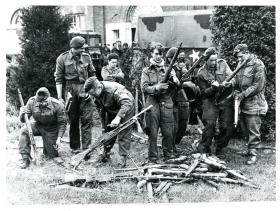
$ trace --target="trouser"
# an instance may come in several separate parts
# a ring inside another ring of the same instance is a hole
[[[150,161],[156,161],[158,158],[157,139],[159,128],[161,129],[162,137],[162,144],[163,154],[166,159],[168,159],[171,155],[173,147],[174,122],[173,106],[173,102],[164,103],[166,102],[160,102],[162,103],[153,104],[153,106],[146,114],[146,123],[148,130],[147,129],[148,139],[148,156]]]
[[[131,136],[133,128],[133,124],[122,131],[115,137],[111,139],[109,143],[104,146],[104,151],[105,153],[109,153],[113,147],[117,139],[118,142],[119,148],[119,155],[122,156],[127,156],[128,153],[130,149],[131,143]],[[127,113],[125,117],[121,120],[121,124],[125,122],[131,118],[135,115],[135,107],[133,106]],[[107,113],[106,116],[105,125],[109,124],[114,119],[116,115],[114,115]],[[105,128],[105,132],[109,132],[110,131],[114,129],[106,129],[106,126]]]
[[[187,102],[176,102],[178,103],[174,104],[174,118],[175,122],[174,127],[174,136],[173,147],[175,147],[175,144],[179,144],[185,133],[187,126],[189,118],[189,103]]]
[[[204,108],[208,108],[207,110],[203,110],[203,115],[202,120],[205,127],[204,128],[201,141],[199,144],[198,149],[201,153],[210,153],[211,151],[210,146],[211,148],[212,141],[215,136],[215,142],[217,150],[219,150],[227,146],[229,141],[232,136],[233,130],[233,120],[234,116],[233,107],[230,105],[218,106],[212,105],[208,105],[208,107],[204,107]],[[217,125],[218,123],[219,131],[221,131],[217,134],[215,134],[216,127]]]
[[[91,143],[92,137],[93,115],[93,106],[94,106],[92,98],[85,98],[85,94],[83,90],[83,84],[75,84],[67,83],[65,91],[67,95],[68,90],[72,95],[72,102],[71,107],[68,113],[70,127],[69,131],[70,147],[72,149],[77,149],[81,148],[80,137],[82,144],[82,149],[86,149]]]
[[[248,144],[248,149],[249,153],[253,155],[257,155],[257,149],[261,142],[261,137],[260,139],[261,133],[260,135],[261,119],[261,115],[256,115],[248,114],[241,112],[240,115],[240,125],[243,132],[245,136],[245,138]]]
[[[58,152],[56,146],[56,141],[58,137],[58,132],[57,125],[46,126],[39,124],[35,122],[32,122],[31,125],[32,132],[34,136],[42,136],[43,142],[43,154],[51,158],[56,157],[58,156]],[[24,160],[26,158],[30,159],[31,157],[30,153],[31,149],[31,143],[28,131],[26,126],[23,126],[20,131],[19,146],[19,152]]]

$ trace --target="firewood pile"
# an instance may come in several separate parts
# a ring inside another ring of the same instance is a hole
[[[163,164],[159,164],[142,166],[138,166],[134,162],[135,168],[130,168],[116,169],[110,174],[96,175],[78,175],[66,178],[64,182],[53,184],[50,186],[68,185],[78,187],[94,188],[103,183],[129,179],[137,182],[137,187],[140,192],[147,191],[149,201],[152,202],[157,198],[159,198],[166,194],[168,190],[172,185],[186,183],[192,183],[201,181],[209,185],[218,190],[219,188],[219,184],[235,184],[259,189],[259,186],[255,185],[251,180],[242,173],[236,170],[229,168],[224,161],[221,160],[214,155],[195,153],[197,154],[183,155],[175,159],[171,159],[167,162]]]

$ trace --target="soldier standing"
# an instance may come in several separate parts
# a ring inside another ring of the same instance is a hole
[[[174,153],[177,153],[176,144],[179,144],[184,135],[186,130],[189,117],[189,105],[187,96],[182,86],[181,86],[176,89],[173,89],[172,94],[172,98],[174,105],[174,116],[175,120],[174,127],[174,134],[173,149]],[[182,57],[177,59],[177,63],[174,64],[173,68],[175,71],[176,75],[179,80],[181,79],[183,74],[187,72],[187,70],[185,66],[184,61]],[[170,63],[178,48],[174,47],[172,47],[167,51],[166,56],[166,65],[170,64]]]
[[[101,74],[104,81],[109,81],[121,83],[122,82],[124,78],[124,74],[120,68],[119,69],[118,64],[119,56],[115,53],[110,53],[108,57],[108,65],[103,67],[101,71]]]
[[[91,76],[95,75],[95,70],[92,64],[92,60],[88,54],[84,53],[85,42],[84,38],[80,36],[76,36],[70,41],[70,45],[71,49],[63,53],[57,58],[56,65],[56,70],[54,74],[55,78],[58,99],[64,102],[62,93],[63,87],[65,90],[65,97],[69,91],[72,96],[72,102],[71,107],[68,113],[70,124],[69,136],[70,138],[70,146],[74,153],[81,147],[86,150],[91,143],[92,136],[91,131],[92,127],[93,107],[93,102],[91,98],[86,97],[83,86],[87,78]],[[81,121],[81,134],[79,127]],[[81,140],[82,144],[80,144],[80,134],[81,136]]]
[[[91,77],[86,81],[85,86],[85,91],[95,98],[95,103],[99,112],[102,122],[102,127],[106,133],[107,132],[115,128],[121,123],[125,122],[135,115],[135,108],[134,99],[132,95],[124,86],[120,84],[115,82],[103,81],[100,82],[96,77]],[[117,137],[113,138],[104,148],[104,153],[100,156],[100,161],[107,162],[110,156],[110,152],[113,147],[114,143],[118,140],[119,146],[119,154],[121,158],[120,164],[122,168],[126,166],[127,155],[130,149],[132,125],[119,133]]]
[[[215,138],[216,154],[220,154],[222,149],[227,146],[230,139],[232,135],[233,129],[233,118],[234,114],[233,107],[233,99],[231,98],[218,105],[217,106],[216,99],[216,95],[219,90],[219,86],[224,86],[223,82],[232,72],[224,59],[217,59],[217,53],[213,53],[207,60],[203,67],[200,68],[197,75],[198,79],[198,84],[201,91],[202,105],[203,112],[202,116],[202,120],[205,127],[203,131],[202,138],[201,142],[199,143],[198,150],[203,153],[209,153],[211,149],[210,149],[214,136]],[[217,126],[219,127],[219,134],[215,133]]]
[[[32,132],[34,136],[42,136],[44,146],[43,151],[44,155],[50,158],[58,157],[58,153],[57,149],[56,144],[59,144],[61,139],[64,134],[66,127],[67,121],[63,103],[52,97],[50,97],[50,94],[47,88],[42,87],[37,90],[36,95],[30,98],[25,106],[21,107],[20,112],[20,121],[24,123],[24,114],[28,114],[28,118],[33,117],[35,121],[31,123]],[[20,167],[24,169],[30,165],[31,156],[30,155],[31,145],[29,134],[26,126],[23,126],[20,131],[19,146],[19,152],[22,157],[22,162]]]
[[[241,128],[246,138],[248,145],[248,149],[246,155],[250,156],[246,162],[249,165],[257,163],[257,155],[258,157],[257,149],[261,142],[260,134],[261,122],[261,117],[265,115],[268,109],[268,106],[264,95],[265,91],[266,75],[266,70],[265,66],[261,60],[257,58],[257,56],[249,52],[247,44],[238,44],[234,50],[234,56],[239,60],[239,64],[247,60],[246,64],[236,76],[233,82],[233,86],[236,91],[236,96],[240,102],[240,122]]]
[[[150,61],[150,65],[142,70],[141,83],[141,87],[143,91],[146,96],[146,106],[153,105],[152,109],[146,113],[146,119],[148,139],[149,146],[148,147],[148,158],[150,163],[156,163],[158,159],[157,139],[159,128],[161,128],[162,138],[162,144],[164,160],[167,160],[173,157],[172,148],[173,148],[174,122],[173,107],[173,103],[170,90],[168,90],[169,86],[168,83],[161,83],[165,75],[166,69],[164,65],[163,54],[163,48],[158,45],[151,48],[152,57]],[[174,69],[170,76],[171,80],[179,86],[179,81],[175,74]]]

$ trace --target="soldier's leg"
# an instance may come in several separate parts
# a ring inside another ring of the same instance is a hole
[[[20,131],[19,142],[19,152],[21,155],[24,162],[22,164],[21,168],[25,168],[28,167],[31,159],[32,158],[30,153],[31,151],[31,143],[27,127],[25,126],[23,126]],[[31,127],[33,135],[35,136],[39,136],[40,134],[40,133],[36,126],[36,123],[31,123]]]
[[[80,103],[80,112],[81,130],[82,149],[87,149],[90,144],[91,144],[92,136],[93,117],[93,107],[94,105],[92,100],[90,97],[87,101],[83,98],[81,98]]]
[[[249,134],[248,145],[248,149],[250,154],[253,155],[257,155],[257,149],[261,142],[261,136],[260,132],[261,122],[261,116],[259,115],[251,115],[245,114],[246,116],[246,121]]]
[[[158,103],[157,105],[153,105],[153,106],[146,114],[146,122],[147,130],[146,130],[148,137],[148,159],[153,162],[158,160],[157,138],[158,134],[159,127],[160,113]]]
[[[69,123],[70,127],[69,130],[70,148],[74,150],[79,149],[80,147],[80,139],[79,120],[79,106],[78,95],[74,94],[76,95],[73,94],[71,108],[68,113],[69,119]]]
[[[233,112],[233,107],[231,106],[224,106],[220,108],[219,109],[220,132],[218,136],[216,137],[217,151],[219,151],[223,148],[227,146],[232,136],[234,126],[233,125],[233,120],[234,116]]]
[[[172,146],[173,144],[173,149],[174,153],[177,153],[176,144],[177,144],[176,142],[177,140],[178,130],[180,126],[179,123],[179,106],[178,104],[174,104],[173,112],[174,114],[174,132]]]
[[[173,142],[174,128],[174,123],[173,104],[167,103],[160,105],[160,126],[162,134],[162,144],[164,159],[169,159],[172,155]]]
[[[248,142],[249,138],[249,132],[247,126],[245,114],[241,112],[240,115],[240,121],[239,121],[242,132],[245,138],[245,141]]]
[[[179,116],[178,123],[178,128],[176,138],[176,142],[174,143],[178,144],[182,141],[181,140],[185,134],[189,118],[189,103],[187,102],[180,102],[179,105],[178,114],[179,112],[178,118]]]
[[[133,125],[132,125],[125,129],[126,130],[121,131],[117,137],[118,142],[119,146],[119,155],[122,156],[127,156],[128,153],[130,149],[131,143],[131,136],[133,128]],[[135,115],[135,107],[134,107],[128,111],[125,117],[122,121],[122,123],[125,122],[131,118]]]
[[[41,127],[43,126],[38,126],[38,130],[39,130],[42,136],[44,148],[43,151],[44,155],[45,155],[50,158],[58,157],[58,151],[56,146],[56,142],[58,135],[58,129],[56,125],[52,125],[54,126],[49,126]]]
[[[214,139],[215,131],[216,121],[218,117],[218,111],[217,107],[212,104],[208,103],[210,104],[203,105],[203,112],[202,119],[204,126],[202,137],[200,142],[198,146],[198,151],[202,153],[210,153],[211,149],[210,148],[212,143],[213,137]]]

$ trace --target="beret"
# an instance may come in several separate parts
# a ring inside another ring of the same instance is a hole
[[[83,37],[79,36],[76,36],[72,38],[70,42],[70,47],[73,48],[77,49],[80,48],[84,48],[86,47],[85,40]]]
[[[91,89],[95,89],[99,83],[98,79],[96,79],[98,78],[94,76],[89,78],[85,81],[84,88],[85,92],[87,92]]]
[[[245,44],[239,44],[234,48],[233,55],[236,56],[236,54],[240,52],[241,51],[248,51],[248,46]]]

